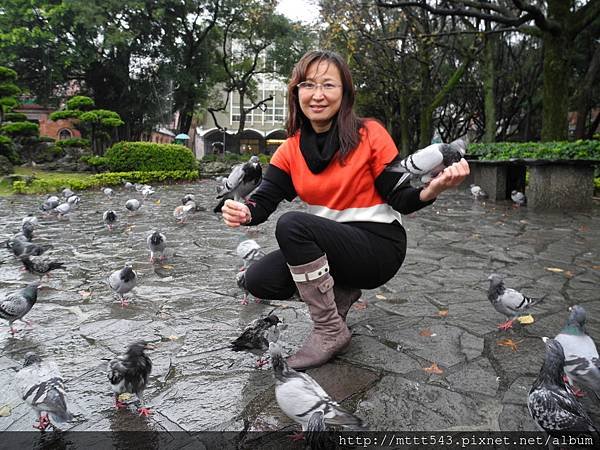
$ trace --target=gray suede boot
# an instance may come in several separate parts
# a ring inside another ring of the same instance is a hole
[[[338,314],[341,316],[342,320],[346,321],[346,317],[352,305],[353,304],[360,299],[362,292],[360,289],[356,288],[348,287],[335,284],[334,288],[334,292],[335,302],[337,306]]]
[[[329,272],[328,260],[325,255],[316,260],[300,266],[290,266],[290,271],[303,301],[307,304],[311,318],[314,324],[312,332],[299,350],[286,360],[290,367],[297,370],[305,369],[322,365],[347,347],[351,339],[351,333],[342,318],[338,313],[337,306],[334,299],[334,281]]]

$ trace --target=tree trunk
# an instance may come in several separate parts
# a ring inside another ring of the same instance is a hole
[[[575,139],[584,139],[587,134],[586,131],[587,120],[590,115],[591,106],[591,101],[592,99],[590,94],[594,89],[594,85],[598,85],[597,77],[600,72],[600,45],[596,43],[596,48],[593,56],[581,86],[579,86],[576,96],[576,103],[577,119],[575,133]]]
[[[400,153],[402,157],[407,157],[410,153],[410,146],[409,125],[408,102],[407,95],[400,95]]]
[[[486,35],[485,39],[484,60],[484,72],[483,77],[484,99],[485,131],[483,141],[487,143],[495,142],[496,132],[496,118],[495,95],[495,43],[492,35]],[[486,29],[490,26],[486,24]]]

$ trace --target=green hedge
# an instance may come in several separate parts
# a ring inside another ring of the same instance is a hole
[[[61,177],[54,177],[51,179],[43,179],[35,178],[28,183],[24,181],[17,181],[13,182],[13,192],[21,194],[36,194],[53,192],[57,192],[67,187],[77,191],[104,186],[115,185],[120,185],[126,180],[135,183],[145,183],[184,180],[191,181],[198,179],[199,175],[197,170],[176,170],[174,171],[159,171],[143,172],[139,171],[127,172],[111,172],[92,175],[87,178],[80,179],[67,176]]]
[[[31,122],[16,122],[12,123],[6,123],[0,126],[0,133],[13,137],[30,136],[37,136],[39,133],[39,125]]]
[[[200,163],[220,161],[233,163],[238,162],[248,161],[253,154],[245,153],[243,154],[231,153],[228,152],[223,155],[218,155],[212,154],[203,156]],[[260,163],[265,165],[269,163],[272,155],[261,154],[255,155],[259,157]]]
[[[512,158],[555,159],[587,159],[600,160],[600,141],[592,140],[579,140],[572,142],[528,142],[524,143],[516,142],[511,142],[471,144],[468,149],[468,155],[476,155],[482,160],[507,160]]]
[[[89,139],[75,138],[71,138],[69,139],[57,140],[54,144],[62,148],[72,147],[85,148],[90,148],[90,143]]]
[[[186,171],[193,170],[197,170],[198,166],[195,156],[190,149],[182,145],[174,144],[160,144],[145,142],[119,142],[113,146],[106,152],[105,156],[107,160],[108,169],[113,172],[120,172],[137,170],[140,171],[164,171],[181,170]]]
[[[4,115],[4,120],[7,122],[17,122],[28,121],[27,116],[23,113],[13,112],[9,112]]]

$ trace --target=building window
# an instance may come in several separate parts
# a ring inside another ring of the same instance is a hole
[[[258,139],[240,139],[240,153],[243,154],[247,153],[252,154],[258,154],[260,150],[259,141]]]
[[[59,132],[58,136],[59,140],[63,140],[70,139],[72,138],[72,134],[70,130],[66,129],[61,129]]]

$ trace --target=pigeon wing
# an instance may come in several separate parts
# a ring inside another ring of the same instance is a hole
[[[243,179],[244,175],[243,164],[238,164],[233,167],[231,172],[224,184],[224,188],[222,192],[216,198],[222,198],[224,195],[233,191],[239,186]]]
[[[32,305],[29,304],[25,298],[25,297],[17,293],[9,294],[0,304],[0,317],[11,322],[21,318],[30,310]]]

